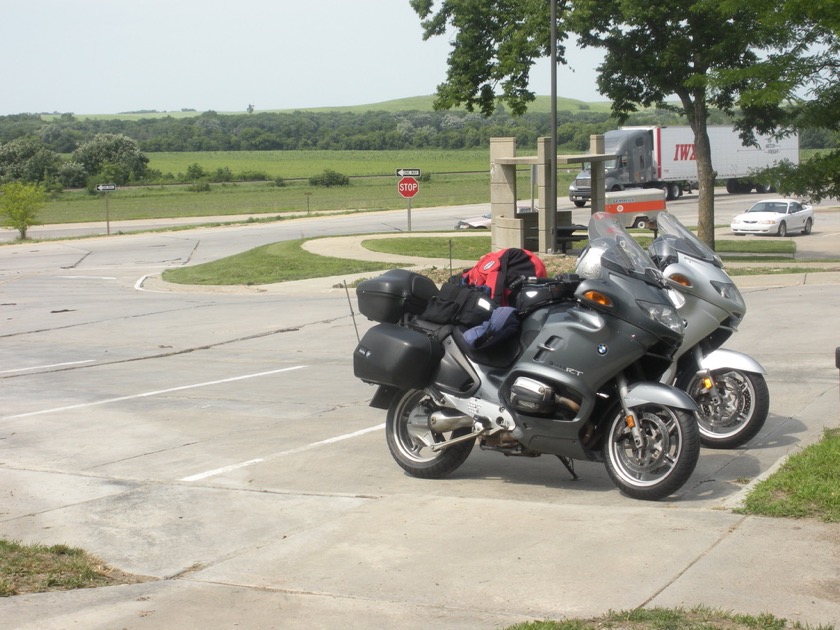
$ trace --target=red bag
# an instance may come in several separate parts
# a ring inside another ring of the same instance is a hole
[[[544,264],[538,256],[528,250],[516,248],[508,248],[489,253],[481,257],[475,266],[462,274],[462,282],[477,286],[487,286],[490,290],[490,295],[499,305],[504,306],[510,305],[515,298],[516,291],[511,289],[511,283],[523,276],[528,277],[547,278],[547,273]]]

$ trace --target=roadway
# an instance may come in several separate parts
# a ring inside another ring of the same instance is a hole
[[[158,580],[124,587],[7,598],[0,601],[0,617],[8,628],[285,627],[494,628],[529,619],[583,616],[644,605],[705,605],[754,614],[766,611],[814,624],[840,619],[839,539],[837,526],[748,518],[733,513],[747,483],[767,474],[788,453],[819,439],[824,428],[837,425],[836,314],[840,309],[837,274],[809,274],[806,279],[740,279],[750,313],[728,347],[750,353],[767,368],[772,410],[764,429],[745,449],[705,451],[691,481],[671,500],[643,504],[618,494],[599,463],[578,463],[581,481],[572,481],[554,458],[517,459],[476,451],[454,476],[429,482],[405,476],[389,456],[382,431],[384,413],[366,406],[373,389],[352,377],[351,357],[358,336],[370,323],[351,315],[347,294],[324,281],[226,291],[150,288],[146,280],[168,267],[211,260],[287,238],[405,229],[405,211],[155,233],[0,246],[0,381],[3,393],[0,434],[0,538],[83,547],[123,570]],[[445,229],[482,207],[413,210],[413,230]],[[820,212],[813,234],[796,242],[840,243],[836,211]],[[805,563],[777,557],[781,548],[804,556]],[[719,204],[719,219],[744,206]],[[671,205],[690,215],[691,197]]]

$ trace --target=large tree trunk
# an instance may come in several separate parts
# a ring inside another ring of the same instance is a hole
[[[708,113],[703,93],[692,95],[685,93],[680,96],[695,137],[695,153],[698,177],[698,237],[711,248],[715,248],[714,188],[716,175],[712,165],[711,148],[707,128]]]

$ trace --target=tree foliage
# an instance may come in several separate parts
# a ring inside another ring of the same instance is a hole
[[[801,142],[833,149],[804,161],[798,166],[786,162],[762,174],[775,182],[779,192],[805,197],[818,201],[831,197],[840,197],[840,130],[840,14],[836,0],[786,0],[768,5],[764,0],[736,0],[754,6],[764,24],[781,35],[764,56],[750,67],[721,77],[721,81],[734,80],[744,83],[739,99],[742,115],[739,125],[748,137],[754,129],[763,133],[775,132],[780,135],[799,131]]]
[[[140,151],[138,143],[133,139],[121,134],[104,134],[98,134],[91,140],[78,147],[72,154],[72,161],[81,165],[86,173],[91,177],[99,176],[113,183],[122,184],[141,179],[147,170],[148,157]]]
[[[614,114],[621,119],[641,106],[664,104],[672,94],[679,99],[681,113],[685,115],[694,133],[698,175],[698,236],[708,244],[714,246],[714,188],[716,177],[713,167],[710,141],[707,130],[710,109],[715,108],[733,114],[743,81],[713,82],[716,75],[753,67],[759,58],[758,51],[770,46],[777,31],[764,25],[754,7],[728,1],[698,0],[688,3],[682,0],[576,0],[569,21],[583,45],[603,48],[606,53],[598,75],[599,90],[611,99]]]
[[[410,4],[422,21],[424,39],[454,31],[455,37],[448,60],[447,80],[437,87],[436,109],[448,109],[463,104],[469,112],[477,108],[486,116],[495,111],[498,99],[509,106],[515,115],[523,114],[535,96],[529,88],[530,71],[536,59],[550,55],[550,4],[544,0],[501,0],[493,2],[484,2],[480,0],[441,0],[436,11],[434,0],[410,0]],[[561,62],[565,51],[561,44],[558,48],[558,57]]]
[[[37,224],[36,217],[37,211],[43,205],[45,198],[44,189],[38,184],[19,182],[11,182],[0,187],[0,218],[3,226],[18,230],[20,240],[26,240],[28,228]]]
[[[62,163],[60,156],[54,151],[48,149],[39,141],[32,137],[18,138],[0,146],[0,182],[18,181],[31,182],[48,181],[56,176]]]
[[[785,16],[798,11],[811,0],[560,0],[559,40],[575,33],[582,46],[602,48],[606,55],[598,70],[598,90],[612,101],[613,115],[621,122],[641,107],[668,107],[673,94],[679,99],[677,110],[694,130],[699,189],[698,234],[707,243],[714,246],[714,173],[707,129],[713,108],[734,116],[739,106],[748,108],[742,133],[746,143],[751,140],[750,129],[762,123],[774,129],[782,116],[779,96],[800,83],[796,67],[808,62],[808,44],[815,41],[813,18],[797,20],[793,29]],[[467,0],[441,0],[435,12],[435,0],[409,0],[422,20],[425,37],[456,31],[446,82],[437,88],[438,104],[443,107],[460,103],[479,104],[484,114],[491,112],[494,95],[520,112],[527,106],[528,94],[521,84],[534,57],[548,50],[548,30],[535,25],[546,20],[547,2],[524,0],[490,3]],[[744,98],[752,92],[760,96],[751,106]],[[788,74],[772,73],[783,65]],[[817,0],[817,4],[837,4],[830,0]],[[835,5],[829,20],[837,21]],[[777,63],[762,64],[767,58]],[[799,24],[813,29],[806,32]]]

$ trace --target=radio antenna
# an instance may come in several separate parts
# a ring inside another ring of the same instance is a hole
[[[356,323],[355,314],[353,309],[352,302],[350,298],[348,286],[346,280],[343,282],[352,319],[357,338],[358,343],[360,339],[358,328]]]

